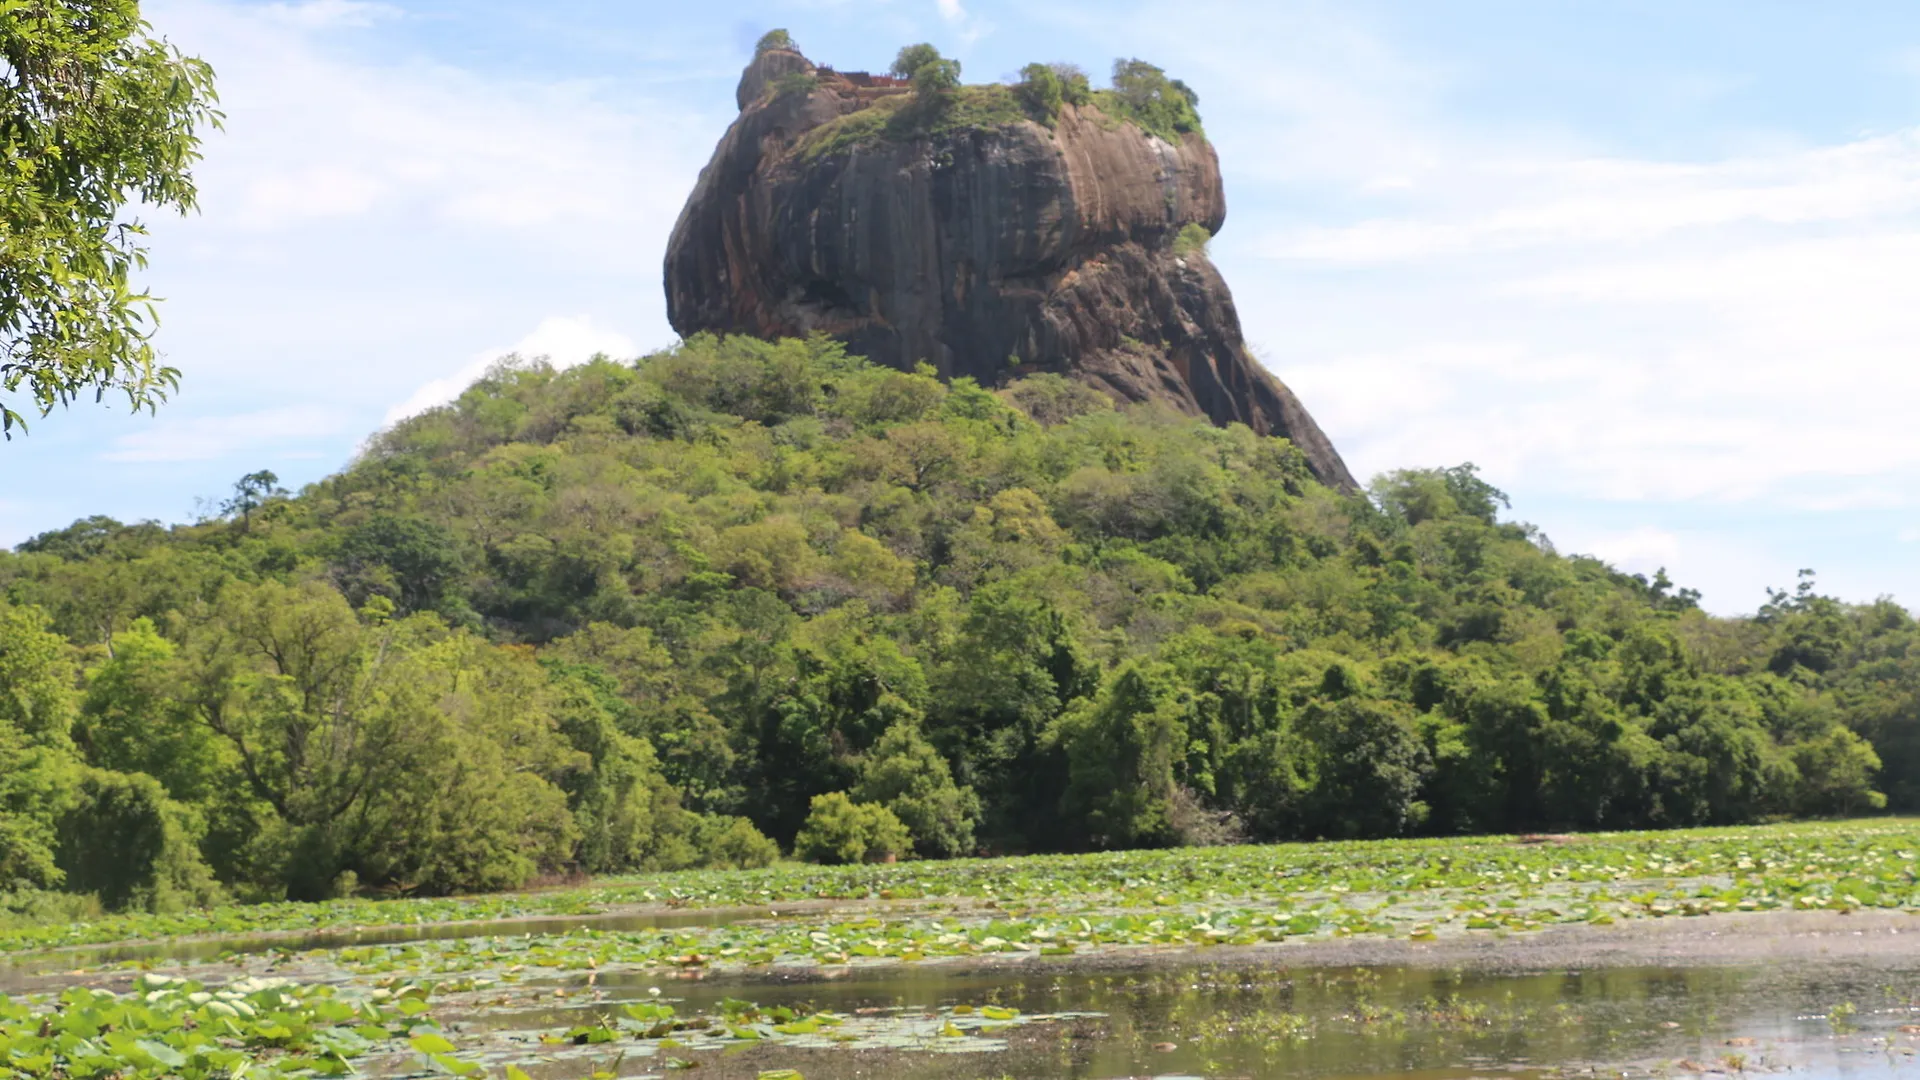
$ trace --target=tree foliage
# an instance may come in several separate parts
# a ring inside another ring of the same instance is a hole
[[[911,79],[922,69],[933,64],[941,63],[944,59],[936,47],[928,43],[920,43],[902,47],[888,70],[896,78]]]
[[[930,44],[923,43],[902,47],[890,69],[892,75],[909,80],[913,90],[914,99],[912,108],[916,122],[923,126],[932,122],[933,118],[949,109],[955,92],[960,89],[962,66],[958,60],[944,57]]]
[[[834,865],[891,861],[908,850],[912,839],[906,826],[886,807],[875,804],[856,804],[844,793],[834,792],[817,796],[811,800],[810,811],[795,840],[795,854],[808,861]]]
[[[1084,69],[1075,64],[1063,62],[1055,62],[1046,65],[1051,71],[1060,86],[1062,99],[1066,103],[1078,106],[1088,104],[1092,99],[1093,91],[1090,77]]]
[[[1064,101],[1064,94],[1061,80],[1053,68],[1045,64],[1033,63],[1025,66],[1021,73],[1021,80],[1016,86],[1016,90],[1023,104],[1031,115],[1040,122],[1051,124],[1057,117]]]
[[[107,908],[170,912],[217,903],[222,894],[198,847],[203,829],[193,810],[169,798],[159,783],[150,776],[86,769],[74,787],[72,802],[59,819],[58,859],[66,889],[96,895]]]
[[[1711,617],[1687,590],[1554,550],[1472,466],[1391,473],[1357,496],[1320,487],[1287,442],[1093,396],[1053,375],[999,389],[866,365],[830,341],[698,337],[634,362],[499,365],[451,403],[383,431],[347,469],[308,488],[174,529],[90,517],[0,558],[0,890],[73,888],[122,906],[179,907],[221,890],[244,897],[325,896],[353,888],[443,891],[519,886],[542,874],[764,864],[788,850],[826,861],[1300,838],[1723,824],[1777,817],[1920,809],[1920,624],[1894,602],[1845,605],[1805,578],[1746,619]]]
[[[1028,121],[1054,127],[1064,106],[1097,107],[1099,124],[1127,123],[1175,144],[1190,136],[1204,137],[1197,109],[1198,95],[1181,80],[1170,78],[1158,67],[1136,59],[1115,60],[1111,88],[1095,91],[1085,70],[1069,63],[1029,63],[1011,83],[963,84],[961,62],[943,56],[932,44],[922,43],[902,47],[889,69],[891,76],[909,82],[912,96],[885,94],[869,96],[850,111],[814,128],[798,144],[802,159],[841,154],[868,143],[921,141],[1009,127]],[[776,93],[813,89],[812,76],[788,75],[777,81]]]
[[[0,170],[0,393],[22,395],[23,406],[45,414],[86,394],[124,393],[133,408],[153,408],[177,384],[178,372],[159,364],[151,340],[155,303],[131,279],[146,263],[145,230],[128,212],[130,202],[190,212],[198,195],[189,170],[199,157],[199,131],[218,122],[210,67],[149,36],[135,0],[16,0],[0,20],[0,139],[7,168]],[[0,397],[0,434],[25,426],[21,411]]]
[[[886,808],[908,828],[916,852],[927,857],[950,857],[973,853],[975,829],[980,813],[980,802],[972,789],[955,784],[949,764],[909,721],[890,726],[866,756],[854,799]]]
[[[1154,134],[1177,144],[1183,135],[1201,132],[1197,94],[1181,80],[1169,78],[1163,69],[1139,59],[1117,59],[1113,65],[1111,89],[1097,98],[1102,107]]]

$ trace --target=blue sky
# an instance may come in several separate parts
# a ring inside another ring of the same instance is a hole
[[[1359,474],[1474,460],[1557,545],[1646,571],[1663,565],[1721,612],[1749,610],[1806,566],[1842,597],[1920,599],[1920,302],[1920,5],[1885,3],[1268,2],[1221,0],[825,0],[704,4],[147,0],[155,30],[216,65],[229,124],[207,144],[201,215],[154,222],[152,287],[165,298],[160,348],[186,375],[181,394],[154,419],[90,405],[48,418],[0,451],[0,545],[91,515],[183,521],[242,474],[267,467],[295,486],[337,470],[382,423],[449,396],[491,358],[512,350],[571,362],[599,349],[627,355],[669,343],[658,270],[673,217],[733,111],[732,87],[758,33],[784,25],[818,62],[880,69],[902,43],[928,39],[962,60],[969,80],[1001,78],[1031,60],[1071,60],[1099,73],[1118,55],[1153,59],[1194,86],[1227,175],[1230,221],[1213,244],[1259,356],[1301,394]]]

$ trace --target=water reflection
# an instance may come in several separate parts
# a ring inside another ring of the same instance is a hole
[[[1441,1080],[1490,1075],[1746,1076],[1787,1069],[1812,1078],[1915,1075],[1920,1023],[1920,955],[1855,953],[1856,960],[1500,971],[1464,966],[1290,967],[1286,948],[1244,951],[1231,963],[1211,962],[1202,954],[1145,953],[1082,958],[1080,967],[923,963],[841,968],[788,967],[721,975],[661,969],[560,972],[491,983],[483,989],[436,991],[434,1015],[460,1038],[482,1040],[541,1080],[577,1080],[610,1059],[622,1077],[659,1071],[669,1050],[633,1041],[561,1050],[538,1037],[618,1015],[623,1002],[671,998],[684,1016],[716,1014],[723,998],[899,1021],[907,1029],[941,1007],[997,1005],[1061,1019],[1007,1028],[1002,1051],[963,1053],[754,1045],[672,1051],[699,1065],[702,1077],[754,1077],[762,1070],[792,1067],[811,1080],[846,1077],[933,1078],[1309,1077],[1342,1080],[1408,1075]],[[573,930],[644,931],[745,922],[773,917],[765,907],[717,911],[560,917],[171,942],[46,953],[0,967],[0,990],[37,979],[50,989],[50,972],[131,962],[196,962],[274,951],[309,953],[283,974],[347,982],[355,979],[324,950],[442,939],[560,934]],[[405,1053],[369,1074],[404,1073],[418,1064]]]
[[[723,996],[852,1013],[994,1003],[1031,1013],[1094,1012],[1102,1016],[1032,1026],[1009,1035],[1010,1050],[960,1061],[929,1054],[878,1063],[869,1056],[765,1047],[714,1059],[705,1076],[752,1076],[754,1068],[792,1067],[814,1080],[846,1076],[976,1076],[1105,1078],[1155,1076],[1362,1078],[1414,1074],[1440,1078],[1517,1072],[1624,1072],[1629,1075],[1752,1074],[1789,1068],[1804,1076],[1913,1071],[1913,1034],[1899,1030],[1920,1020],[1920,971],[1838,965],[1634,968],[1494,974],[1463,969],[1211,967],[1103,973],[969,971],[928,966],[854,970],[829,979],[811,975],[661,983],[660,976],[602,976],[576,990],[597,996],[593,1003],[477,1014],[462,1019],[480,1030],[551,1028],[587,1023],[656,986],[690,1012],[714,1009]]]

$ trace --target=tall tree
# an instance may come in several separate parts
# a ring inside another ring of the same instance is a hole
[[[153,409],[177,383],[178,371],[160,365],[152,344],[155,299],[129,280],[146,262],[145,230],[127,207],[137,201],[186,213],[195,207],[197,192],[189,169],[199,158],[199,130],[219,124],[211,67],[150,36],[136,0],[10,0],[0,7],[0,393],[23,395],[42,416],[92,390],[97,401],[111,390],[125,393],[132,407]],[[0,435],[26,426],[23,416],[0,397]]]

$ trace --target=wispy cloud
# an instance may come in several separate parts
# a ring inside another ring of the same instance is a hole
[[[453,400],[494,363],[509,354],[528,359],[542,358],[560,368],[577,365],[600,353],[618,359],[630,358],[639,351],[633,340],[625,334],[596,325],[589,316],[556,316],[545,319],[532,331],[511,346],[482,350],[456,371],[425,383],[404,401],[387,411],[384,423],[391,424]]]
[[[357,0],[307,0],[300,3],[271,3],[262,6],[261,13],[267,19],[305,30],[316,30],[345,27],[358,28],[402,17],[404,12],[394,5]]]
[[[513,78],[416,58],[375,58],[335,35],[404,18],[390,5],[338,0],[250,7],[211,0],[164,0],[151,6],[156,25],[215,60],[220,76],[228,132],[213,141],[200,175],[207,225],[269,234],[349,219],[406,220],[413,229],[495,230],[501,237],[549,245],[567,238],[582,253],[604,252],[609,239],[635,233],[650,235],[672,219],[684,194],[684,171],[712,139],[712,116],[612,87],[602,80]]]
[[[1094,13],[1080,8],[1059,17],[1087,35],[1135,40],[1173,19],[1236,27],[1201,44],[1168,35],[1155,58],[1195,81],[1223,162],[1234,212],[1214,248],[1263,357],[1297,390],[1358,472],[1472,460],[1517,495],[1521,511],[1550,502],[1549,534],[1641,570],[1664,561],[1683,582],[1707,586],[1710,603],[1737,609],[1779,575],[1772,550],[1789,569],[1832,549],[1819,528],[1906,506],[1902,492],[1920,491],[1920,430],[1909,418],[1920,391],[1920,312],[1910,284],[1920,278],[1920,128],[1897,128],[1818,141],[1779,131],[1753,131],[1723,154],[1692,144],[1685,159],[1637,150],[1598,131],[1504,123],[1450,103],[1480,72],[1391,33],[1389,10],[1315,3],[1247,7],[1220,0],[1155,0]],[[1697,521],[1684,530],[1655,522],[1692,511],[1729,521],[1765,515],[1786,533],[1762,537]],[[1698,75],[1690,101],[1727,95],[1746,79]],[[1875,584],[1920,597],[1920,575]],[[1667,70],[1647,76],[1684,83],[1686,72]]]
[[[1033,59],[1146,56],[1195,86],[1226,176],[1233,215],[1213,247],[1250,331],[1360,472],[1475,460],[1567,549],[1601,551],[1626,563],[1671,557],[1674,576],[1735,609],[1804,565],[1855,568],[1859,589],[1920,597],[1920,570],[1893,535],[1911,523],[1908,494],[1920,491],[1920,432],[1905,413],[1920,391],[1910,342],[1920,339],[1920,135],[1900,108],[1805,100],[1841,75],[1842,52],[1813,50],[1769,71],[1747,64],[1749,47],[1800,19],[1760,12],[1722,75],[1684,48],[1637,55],[1614,39],[1569,43],[1564,22],[1631,17],[1563,14],[1519,24],[1468,6],[1438,35],[1422,4],[1220,0],[795,0],[777,22],[840,56],[884,58],[904,40],[965,41],[970,77],[991,76]],[[160,344],[187,373],[186,394],[133,439],[120,416],[64,418],[121,461],[164,461],[147,484],[102,502],[88,485],[96,458],[34,438],[6,449],[40,529],[79,513],[167,514],[225,480],[224,446],[255,468],[310,449],[327,408],[348,418],[332,443],[448,397],[505,350],[567,358],[667,341],[657,259],[692,180],[734,112],[730,92],[744,50],[765,26],[727,30],[729,16],[604,4],[562,26],[522,4],[428,5],[415,0],[150,0],[141,7],[162,33],[216,64],[229,121],[201,168],[203,217],[155,223],[155,287],[168,298]],[[1560,61],[1609,74],[1604,102],[1588,98],[1591,83],[1519,108],[1511,91]],[[1622,101],[1700,117],[1643,139]],[[193,416],[206,401],[301,405],[235,416]],[[586,343],[528,343],[560,311]],[[1883,33],[1860,60],[1893,73],[1898,42]],[[1698,41],[1721,40],[1710,16],[1693,15]],[[1527,56],[1486,51],[1492,40],[1523,41]]]
[[[1601,534],[1590,538],[1584,543],[1582,553],[1590,554],[1630,570],[1645,572],[1675,565],[1682,556],[1682,543],[1678,534],[1659,528],[1643,526],[1622,532]]]
[[[283,451],[289,443],[340,435],[345,429],[346,418],[339,410],[313,404],[267,409],[231,415],[162,420],[147,429],[115,438],[112,448],[100,455],[101,460],[120,462],[186,462],[220,460],[245,451]]]
[[[1644,244],[1678,231],[1748,224],[1802,227],[1920,211],[1920,130],[1774,156],[1702,164],[1625,160],[1513,160],[1466,164],[1452,173],[1431,203],[1414,212],[1331,227],[1307,228],[1276,237],[1269,250],[1278,257],[1339,262],[1392,262],[1550,246]]]

